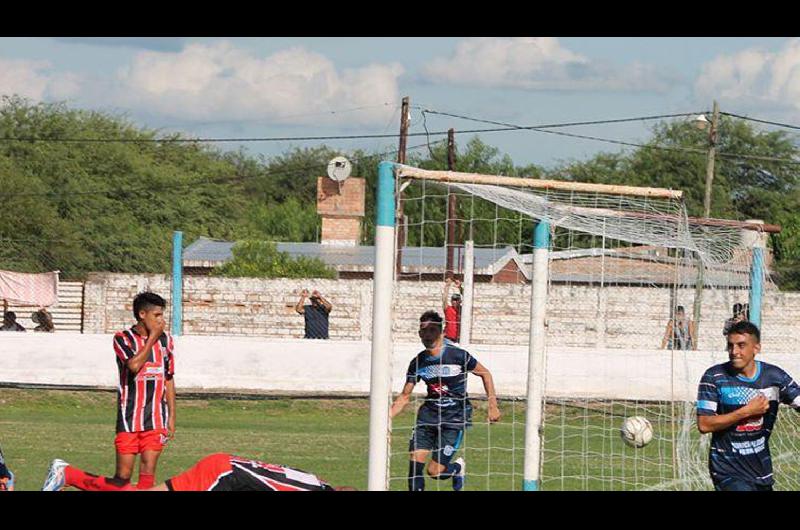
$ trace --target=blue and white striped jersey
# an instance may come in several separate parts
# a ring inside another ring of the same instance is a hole
[[[779,402],[790,405],[796,409],[800,408],[800,386],[780,367],[756,360],[756,374],[750,379],[736,372],[729,362],[713,366],[705,372],[698,387],[697,415],[720,415],[729,413],[743,406],[760,393],[769,400],[769,410],[762,416],[748,418],[726,429],[713,433],[709,458],[709,467],[712,478],[718,480],[727,477],[734,477],[759,485],[772,485],[774,481],[768,441],[777,417]]]

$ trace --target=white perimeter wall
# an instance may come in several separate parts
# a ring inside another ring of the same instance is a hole
[[[176,338],[176,382],[179,388],[244,391],[369,393],[370,342],[321,341],[300,339],[268,340],[256,337],[182,336]],[[594,397],[624,399],[669,399],[674,394],[677,398],[691,400],[695,398],[696,386],[704,370],[713,364],[727,360],[726,353],[702,351],[672,354],[663,350],[627,350],[571,348],[548,350],[547,393],[548,397]],[[116,365],[111,334],[83,335],[62,334],[49,335],[0,333],[0,382],[116,387]],[[475,345],[471,352],[492,372],[499,395],[524,396],[527,365],[527,347]],[[396,343],[394,348],[392,389],[398,393],[403,385],[405,369],[422,345],[411,343]],[[800,360],[796,354],[764,354],[760,359],[777,364],[796,376],[800,373]],[[476,395],[484,393],[480,379],[471,376],[469,391]],[[670,379],[671,365],[675,368],[675,377]],[[425,385],[419,384],[416,390],[423,391]]]

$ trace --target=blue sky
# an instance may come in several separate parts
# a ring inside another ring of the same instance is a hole
[[[18,93],[37,101],[66,101],[72,106],[117,112],[144,126],[205,137],[256,137],[395,133],[399,126],[399,101],[409,95],[413,106],[524,125],[691,112],[709,109],[716,97],[723,111],[800,124],[800,38],[557,38],[553,37],[445,38],[133,38],[119,38],[0,38],[0,94]],[[516,163],[552,166],[564,160],[581,160],[603,151],[619,151],[614,145],[531,132],[516,131],[481,135],[484,140],[511,155]],[[572,127],[568,131],[634,142],[648,137],[648,123]],[[426,123],[430,131],[455,127],[459,144],[469,137],[457,131],[488,126],[429,114]],[[247,143],[248,151],[271,156],[294,146],[311,146],[320,142]],[[325,141],[342,149],[397,147],[394,139]],[[423,132],[421,109],[412,109],[412,132]],[[415,137],[408,144],[422,143]]]

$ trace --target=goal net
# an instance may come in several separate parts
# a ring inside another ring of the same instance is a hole
[[[696,431],[694,402],[700,377],[709,366],[727,360],[723,328],[735,304],[749,304],[750,320],[762,322],[764,360],[779,364],[791,374],[800,369],[790,354],[797,345],[785,339],[791,324],[769,305],[778,293],[769,278],[769,256],[764,243],[769,225],[689,218],[680,191],[509,178],[424,170],[384,163],[381,168],[392,210],[385,206],[383,226],[379,203],[374,323],[370,472],[370,488],[406,489],[410,439],[417,409],[425,398],[425,385],[420,381],[405,413],[382,425],[376,408],[386,409],[387,394],[401,391],[409,362],[424,348],[417,335],[420,314],[431,309],[443,314],[454,293],[460,294],[458,344],[490,370],[500,399],[501,421],[490,426],[481,379],[470,375],[468,388],[475,414],[456,451],[467,463],[467,489],[522,490],[709,489],[711,485],[707,470],[708,439]],[[791,410],[782,410],[771,442],[778,489],[796,489],[796,417]],[[627,447],[619,433],[624,418],[643,416],[653,425],[654,439],[644,448]],[[383,343],[386,376],[376,375],[375,361]],[[426,489],[451,489],[451,481],[427,479]],[[379,276],[382,250],[386,257],[383,281]],[[375,448],[385,442],[382,456]]]

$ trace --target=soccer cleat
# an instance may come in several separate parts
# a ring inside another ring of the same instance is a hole
[[[42,491],[59,491],[63,489],[65,485],[65,474],[64,470],[69,464],[61,459],[56,459],[51,462],[47,477],[42,488]]]
[[[465,462],[463,458],[459,458],[453,463],[460,464],[460,471],[453,476],[453,491],[460,491],[463,489],[465,482]]]

